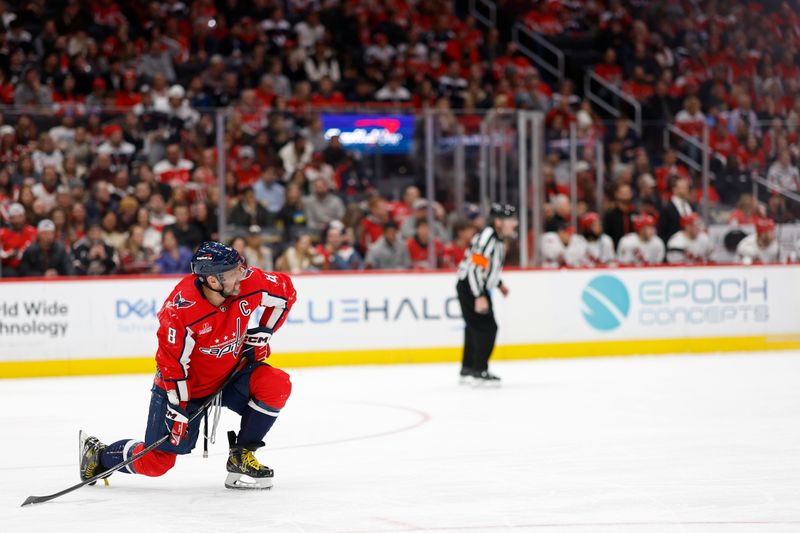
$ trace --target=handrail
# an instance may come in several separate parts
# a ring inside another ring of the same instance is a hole
[[[545,70],[560,82],[564,79],[565,73],[565,58],[564,53],[540,35],[532,31],[521,22],[516,22],[512,28],[512,40],[517,46],[520,51],[540,68]],[[551,53],[556,59],[555,64],[546,60],[538,54],[530,47],[521,42],[520,35],[524,35],[536,43],[537,45]]]
[[[496,5],[488,0],[470,0],[469,5],[469,9],[470,15],[487,27],[491,28],[496,26],[496,9],[497,11]],[[477,7],[479,3],[488,10],[489,15],[488,17],[479,11]]]
[[[800,194],[792,192],[770,182],[766,179],[762,177],[758,176],[752,176],[752,180],[757,183],[763,186],[769,190],[779,194],[795,202],[800,203]]]
[[[665,131],[664,142],[664,149],[670,148],[670,134],[675,135],[686,143],[691,144],[700,151],[711,150],[710,146],[705,145],[697,138],[689,135],[673,124],[667,124]],[[676,151],[677,157],[689,167],[698,172],[702,172],[702,165],[687,155],[679,151]]]
[[[619,88],[605,80],[596,74],[592,68],[588,69],[584,78],[584,87],[587,98],[593,103],[597,104],[607,112],[618,118],[621,114],[619,110],[604,100],[597,94],[593,92],[591,86],[593,82],[597,83],[633,108],[634,114],[632,125],[635,131],[641,136],[642,130],[642,117],[641,104],[633,97]]]

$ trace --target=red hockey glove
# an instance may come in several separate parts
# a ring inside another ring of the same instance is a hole
[[[249,362],[256,362],[264,360],[270,356],[269,344],[273,331],[271,328],[263,327],[256,327],[247,330],[244,341],[244,347],[241,354],[246,357]]]

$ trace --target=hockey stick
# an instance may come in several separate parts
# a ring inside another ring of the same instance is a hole
[[[21,506],[43,503],[54,499],[74,491],[86,485],[107,477],[114,472],[123,468],[165,443],[170,437],[169,433],[164,436],[127,460],[122,462],[111,468],[92,477],[61,491],[45,496],[30,496],[25,500]],[[216,396],[221,393],[232,382],[242,368],[241,363],[237,363],[236,367],[216,392],[207,398],[205,402],[189,417],[187,425],[204,414],[207,409],[211,406]]]

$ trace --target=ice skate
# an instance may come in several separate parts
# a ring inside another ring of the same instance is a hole
[[[95,437],[91,436],[81,430],[79,432],[79,473],[81,480],[86,480],[104,471],[104,469],[100,461],[100,456],[106,445],[101,442]],[[97,484],[94,480],[90,485]]]
[[[230,446],[229,457],[226,465],[228,473],[225,482],[225,488],[251,490],[261,490],[272,489],[274,473],[272,469],[261,464],[252,453],[257,449],[264,446],[263,442],[252,443],[244,445],[235,445],[236,437],[235,432],[228,432]]]
[[[480,372],[476,372],[473,377],[473,386],[478,387],[496,388],[501,386],[502,381],[501,378],[488,372],[488,369]]]
[[[471,369],[462,368],[460,372],[459,380],[459,384],[471,384],[474,380],[474,371],[470,370]]]

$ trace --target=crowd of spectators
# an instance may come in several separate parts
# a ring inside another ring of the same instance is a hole
[[[800,21],[792,4],[771,6],[709,1],[670,4],[639,2],[539,2],[523,18],[536,30],[551,37],[589,35],[602,54],[596,73],[642,101],[645,127],[638,134],[626,118],[604,122],[569,78],[559,83],[544,78],[498,28],[483,29],[448,0],[379,2],[344,0],[206,0],[135,3],[97,0],[90,2],[0,2],[0,234],[3,275],[180,273],[188,271],[187,258],[201,240],[219,237],[218,216],[223,209],[238,247],[252,263],[289,272],[362,268],[453,268],[482,219],[475,210],[453,214],[447,198],[436,198],[433,227],[429,227],[427,204],[413,184],[396,197],[366,176],[357,156],[323,133],[319,112],[360,108],[413,112],[432,107],[440,113],[443,130],[457,121],[475,133],[479,112],[495,109],[529,109],[546,111],[546,212],[550,229],[568,225],[568,127],[576,123],[579,138],[578,195],[580,218],[601,200],[600,224],[616,244],[634,229],[634,215],[649,214],[664,242],[681,229],[681,218],[694,211],[699,197],[698,176],[680,162],[674,149],[663,150],[660,143],[664,123],[675,122],[693,137],[708,123],[715,154],[712,202],[738,207],[725,212],[732,224],[747,225],[766,217],[783,223],[799,216],[783,195],[749,196],[753,172],[789,192],[799,190],[800,70],[797,51]],[[607,189],[597,191],[595,145],[605,143]],[[224,153],[217,153],[214,109],[225,108]],[[221,206],[216,171],[220,157],[226,161],[225,204]],[[433,241],[435,265],[428,260],[427,243]]]
[[[584,46],[598,51],[585,66],[613,88],[641,105],[641,129],[637,131],[631,114],[612,119],[601,117],[588,101],[575,94],[572,80],[566,79],[550,101],[539,107],[546,112],[546,145],[547,229],[553,232],[542,239],[556,246],[550,247],[551,265],[580,264],[568,251],[572,238],[567,232],[572,226],[568,184],[570,174],[568,137],[574,124],[578,140],[578,161],[575,169],[578,183],[578,238],[587,229],[579,222],[602,204],[600,231],[612,238],[616,253],[602,263],[626,262],[618,244],[638,227],[650,227],[666,251],[647,261],[642,253],[635,263],[675,262],[678,255],[669,253],[669,240],[683,232],[687,216],[696,213],[703,194],[700,171],[685,159],[700,163],[705,131],[711,153],[709,198],[712,223],[730,225],[729,257],[744,260],[736,244],[745,234],[761,228],[765,247],[776,239],[770,224],[800,221],[800,49],[800,10],[797,2],[740,2],[708,0],[693,2],[569,2],[553,1],[530,3],[510,0],[501,3],[511,16],[567,51],[567,69],[579,54],[570,55],[569,49]],[[605,190],[596,190],[596,146],[603,144],[607,179]],[[620,103],[615,92],[599,89],[599,95],[616,108]],[[665,126],[674,125],[682,134],[669,136],[669,146],[664,147]],[[783,256],[784,260],[796,254],[793,243]],[[640,225],[636,221],[648,217],[652,224]]]

